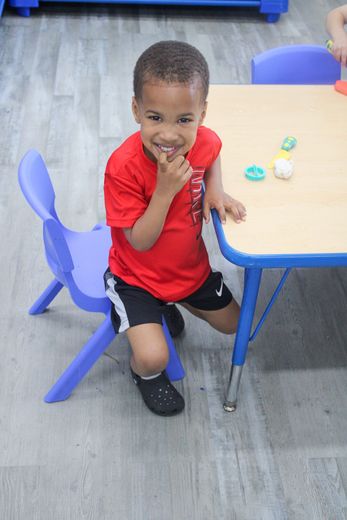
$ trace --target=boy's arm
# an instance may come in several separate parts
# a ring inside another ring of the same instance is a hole
[[[346,4],[329,12],[326,19],[326,28],[328,32],[331,36],[333,40],[333,47],[332,52],[334,56],[342,65],[347,66],[347,35],[344,29],[344,26],[347,22],[347,4]]]
[[[134,249],[141,251],[149,250],[155,243],[159,237],[163,228],[167,214],[174,196],[180,191],[192,175],[192,170],[188,161],[182,156],[178,156],[171,162],[167,161],[167,154],[161,153],[158,161],[157,178],[157,184],[149,204],[144,213],[135,223],[132,228],[126,228],[123,230],[127,239]]]
[[[151,248],[157,240],[160,235],[163,228],[168,211],[172,201],[171,197],[159,194],[154,192],[147,208],[143,215],[137,220],[132,228],[124,228],[123,230],[127,239],[134,249],[141,251],[145,251]]]
[[[225,212],[231,212],[234,220],[238,223],[246,219],[246,210],[243,204],[224,192],[222,181],[220,155],[217,158],[205,174],[205,191],[203,212],[203,216],[207,224],[210,219],[210,212],[212,208],[216,209],[219,215],[220,220],[224,224],[226,220]]]

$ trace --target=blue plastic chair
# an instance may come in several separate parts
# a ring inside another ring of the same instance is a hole
[[[251,80],[252,84],[334,84],[337,80],[341,78],[341,66],[328,51],[325,47],[317,45],[291,45],[271,49],[259,54],[252,59],[251,66]]]
[[[103,276],[108,264],[108,255],[111,242],[110,231],[106,225],[98,224],[90,232],[75,232],[65,227],[58,218],[55,208],[55,193],[43,159],[37,151],[29,150],[20,162],[18,175],[20,186],[25,197],[31,207],[43,221],[43,237],[47,262],[54,276],[53,280],[29,310],[32,315],[43,313],[62,288],[67,287],[74,303],[80,308],[90,312],[99,312],[105,314],[105,319],[45,397],[45,402],[55,402],[67,399],[73,390],[107,348],[115,336],[110,316],[111,304],[105,293]],[[163,327],[169,350],[169,362],[166,370],[171,380],[178,380],[183,378],[185,374],[166,324],[163,317]]]

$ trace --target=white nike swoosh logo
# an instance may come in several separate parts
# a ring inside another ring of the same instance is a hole
[[[218,296],[220,297],[222,295],[223,285],[223,279],[222,278],[220,289],[218,290],[216,290],[217,297]]]

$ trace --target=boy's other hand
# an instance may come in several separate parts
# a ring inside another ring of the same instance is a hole
[[[207,190],[205,194],[204,201],[203,216],[207,224],[210,219],[210,212],[212,208],[216,209],[218,213],[221,222],[224,224],[226,223],[226,212],[230,212],[233,218],[236,223],[240,223],[246,220],[246,209],[244,205],[239,201],[233,198],[229,195],[223,191],[216,193],[212,193]]]
[[[347,67],[347,34],[345,33],[340,36],[339,37],[334,39],[333,44],[332,52],[336,60],[340,62],[343,66]]]
[[[192,169],[189,162],[181,155],[175,157],[172,161],[168,161],[167,155],[165,152],[161,152],[157,164],[157,179],[156,192],[164,195],[175,196],[183,187],[190,178],[192,174]]]
[[[233,218],[234,219],[236,223],[241,223],[241,222],[246,220],[247,213],[246,210],[245,206],[239,201],[224,193],[224,206],[226,211],[231,213]]]

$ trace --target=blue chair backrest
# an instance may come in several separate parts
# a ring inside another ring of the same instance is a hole
[[[334,84],[337,80],[341,78],[341,66],[328,51],[325,47],[317,45],[290,45],[271,49],[259,54],[252,59],[251,68],[251,78],[252,84]]]
[[[67,285],[66,274],[71,272],[74,266],[67,242],[64,235],[65,228],[61,223],[56,213],[54,205],[55,199],[55,194],[47,169],[43,160],[39,153],[34,150],[29,150],[23,158],[19,166],[18,176],[21,189],[27,201],[32,208],[43,221],[43,236],[47,261],[54,275],[65,285]]]
[[[44,221],[43,230],[45,249],[47,260],[52,270],[59,280],[67,284],[66,274],[71,272],[74,268],[73,262],[69,248],[65,238],[61,224],[57,222],[54,218],[50,218]]]
[[[22,159],[19,166],[18,177],[22,191],[26,199],[32,208],[43,221],[50,217],[56,218],[59,222],[55,209],[55,194],[47,169],[43,160],[39,153],[35,150],[29,150]]]

